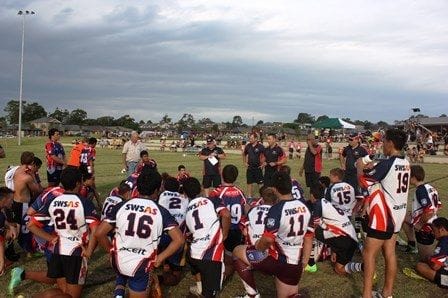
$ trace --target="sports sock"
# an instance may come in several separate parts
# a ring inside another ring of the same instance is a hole
[[[363,263],[359,263],[351,262],[345,265],[344,270],[349,274],[350,274],[363,271]]]
[[[202,293],[202,282],[201,281],[197,281],[196,284],[197,288],[199,293]]]
[[[252,271],[250,270],[250,266],[246,265],[245,263],[238,259],[234,260],[234,267],[241,279],[248,295],[255,295],[258,293]]]
[[[125,289],[122,287],[117,287],[119,288],[115,288],[114,291],[113,295],[115,296],[112,296],[116,298],[121,297],[125,297]]]

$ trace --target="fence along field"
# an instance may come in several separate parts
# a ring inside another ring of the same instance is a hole
[[[305,290],[313,297],[360,297],[362,288],[362,277],[359,273],[348,277],[337,276],[333,271],[329,262],[318,263],[318,273],[304,273],[300,282],[300,288]],[[400,271],[405,267],[413,267],[417,260],[415,255],[398,252],[398,263],[399,269],[395,286],[394,297],[446,297],[448,292],[427,281],[415,280],[407,277]],[[109,263],[108,255],[99,247],[89,262],[89,271],[86,286],[83,293],[85,297],[110,297],[113,291],[115,277]],[[121,173],[121,150],[97,148],[96,177],[97,188],[103,199],[114,186],[126,176]],[[24,138],[22,146],[18,147],[14,139],[0,139],[0,144],[5,149],[7,157],[0,160],[0,169],[6,170],[7,165],[15,165],[19,163],[20,153],[27,150],[32,151],[44,161],[40,174],[44,184],[46,183],[44,147],[46,138]],[[158,164],[159,171],[175,175],[179,164],[184,164],[194,177],[201,178],[202,164],[195,155],[169,152],[162,152],[151,150],[149,155],[156,160]],[[439,164],[422,164],[427,173],[427,181],[436,180],[431,184],[438,189],[444,206],[439,213],[443,216],[448,217],[448,204],[446,200],[448,191],[448,179],[444,178],[447,174],[447,165]],[[185,297],[193,280],[187,267],[184,269],[185,277],[176,287],[164,288],[165,297]],[[225,285],[220,297],[232,297],[244,293],[244,289],[236,273]],[[275,286],[272,278],[261,275],[256,275],[256,280],[262,297],[275,297]],[[228,154],[227,159],[223,160],[223,164],[235,164],[239,169],[239,177],[237,183],[244,191],[245,187],[245,169],[242,164],[241,154]],[[16,290],[16,295],[20,293],[27,298],[49,286],[27,281]],[[23,256],[20,262],[16,264],[24,267],[29,270],[46,270],[45,258],[27,259]],[[9,269],[4,276],[0,277],[0,297],[4,297],[9,279]],[[304,184],[303,179],[298,177],[299,160],[288,160],[288,165],[292,167],[294,177]],[[339,166],[339,162],[335,160],[325,161],[323,174],[327,175],[331,168]],[[378,272],[378,287],[383,285],[383,263],[379,261]],[[70,143],[71,139],[63,136],[62,143]],[[356,254],[355,259],[361,259],[360,255]],[[411,189],[409,200],[413,199]],[[2,178],[1,186],[5,184]],[[70,148],[66,146],[68,153]]]

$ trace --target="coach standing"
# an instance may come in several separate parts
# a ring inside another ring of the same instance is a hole
[[[306,186],[310,188],[314,185],[318,184],[318,180],[321,174],[322,168],[322,147],[318,143],[314,135],[310,133],[307,137],[307,144],[308,146],[306,150],[303,164],[299,172],[299,176],[303,176],[303,171],[305,174]]]
[[[208,196],[210,187],[217,188],[221,183],[220,160],[225,158],[226,156],[222,148],[216,146],[215,139],[211,136],[206,137],[206,147],[201,150],[199,154],[199,159],[204,162],[203,175],[203,182],[204,194],[206,197]]]
[[[349,184],[354,188],[356,193],[359,194],[358,180],[357,175],[356,163],[358,159],[368,155],[368,153],[365,148],[360,145],[360,140],[358,134],[351,134],[348,138],[349,145],[344,148],[340,156],[341,169],[345,170],[344,181]]]
[[[137,165],[140,160],[140,152],[146,149],[145,145],[139,140],[139,136],[136,131],[132,131],[131,135],[130,140],[125,143],[123,147],[122,154],[123,166],[126,170],[129,177],[134,172]]]
[[[249,137],[249,143],[244,147],[243,156],[243,162],[247,169],[246,171],[247,189],[247,197],[252,199],[252,187],[255,182],[259,185],[263,184],[263,179],[262,164],[264,161],[264,146],[259,142],[257,133],[251,133]]]
[[[265,162],[263,163],[265,172],[264,175],[264,185],[269,187],[273,185],[272,179],[273,175],[277,172],[279,168],[287,162],[286,154],[281,147],[277,144],[277,140],[276,135],[271,133],[267,135],[268,146],[264,150]]]

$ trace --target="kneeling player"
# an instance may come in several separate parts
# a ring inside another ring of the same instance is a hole
[[[152,266],[159,267],[165,259],[177,251],[183,245],[184,240],[175,220],[165,208],[157,205],[154,201],[157,197],[157,192],[161,185],[161,177],[158,172],[144,168],[137,180],[137,186],[140,197],[131,199],[118,204],[107,214],[105,219],[98,228],[95,235],[105,249],[111,249],[112,258],[112,265],[122,279],[124,285],[128,283],[130,291],[130,297],[148,297],[149,276]],[[173,240],[162,253],[158,254],[157,249],[161,235],[165,230]],[[115,228],[115,234],[112,245],[106,235]],[[124,289],[120,292],[114,292],[115,296],[124,296]]]
[[[325,199],[318,199],[323,197],[324,193],[323,188],[319,185],[315,185],[310,189],[311,194],[310,198],[313,203],[313,213],[312,217],[313,223],[317,226],[315,230],[316,239],[330,246],[332,253],[332,261],[335,265],[334,269],[336,273],[343,275],[362,271],[362,263],[350,263],[357,248],[356,232],[350,220],[343,210],[337,208]]]
[[[441,205],[438,197],[438,193],[436,189],[428,183],[424,183],[425,175],[424,169],[419,165],[411,165],[410,183],[416,187],[415,193],[412,206],[412,213],[407,215],[403,228],[408,238],[408,246],[406,250],[408,252],[416,253],[417,251],[415,244],[416,240],[418,244],[418,251],[420,260],[426,260],[431,255],[432,245],[434,242],[434,237],[431,228],[432,221],[437,218],[437,212]]]
[[[82,198],[77,194],[82,182],[81,172],[75,168],[67,168],[62,171],[61,178],[61,182],[65,190],[64,193],[51,199],[47,199],[41,209],[31,217],[29,224],[29,230],[35,235],[46,240],[55,246],[54,251],[49,261],[47,277],[51,278],[55,278],[59,288],[65,295],[71,295],[71,297],[80,297],[87,274],[87,260],[92,254],[96,246],[96,241],[92,234],[94,233],[99,221],[96,216],[95,210],[93,204],[89,200]],[[50,223],[54,223],[54,231],[56,235],[47,233],[43,229],[44,225]],[[87,235],[90,228],[90,242],[86,243]]]
[[[299,200],[294,199],[291,194],[291,180],[290,176],[283,172],[277,172],[272,176],[272,181],[275,192],[279,200],[276,204],[271,207],[266,217],[265,228],[264,233],[254,246],[243,245],[236,247],[233,253],[235,258],[234,266],[242,280],[249,297],[260,297],[256,286],[252,270],[257,270],[269,275],[275,276],[276,282],[277,297],[292,297],[298,294],[298,284],[301,277],[303,265],[308,263],[308,259],[311,252],[313,233],[313,229],[309,224],[311,215],[307,207]]]
[[[168,210],[177,222],[182,233],[185,235],[186,226],[185,223],[185,216],[188,204],[188,199],[181,195],[179,192],[180,185],[177,179],[173,177],[167,177],[164,181],[164,187],[165,191],[160,194],[158,204]],[[171,286],[177,285],[180,282],[183,263],[181,264],[184,253],[184,247],[181,247],[178,251],[167,259],[163,269],[163,274],[159,280],[163,284]],[[163,251],[168,246],[172,239],[165,233],[162,236],[159,246],[159,252]]]
[[[183,189],[190,201],[187,208],[186,223],[188,229],[192,234],[192,238],[189,261],[192,268],[192,275],[200,274],[201,281],[197,283],[196,291],[204,297],[216,297],[217,293],[221,290],[224,270],[223,261],[224,244],[223,242],[227,237],[230,225],[230,213],[223,204],[216,200],[212,201],[207,198],[199,196],[201,191],[201,186],[199,182],[196,178],[187,178],[184,182]]]
[[[416,267],[416,271],[422,276],[431,281],[435,283],[440,287],[444,288],[448,288],[448,268],[447,264],[448,254],[448,219],[440,217],[434,220],[432,226],[434,232],[435,238],[439,241],[433,256],[431,256],[427,262],[419,262]]]

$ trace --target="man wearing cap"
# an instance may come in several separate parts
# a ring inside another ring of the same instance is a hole
[[[357,193],[359,192],[358,187],[357,171],[355,166],[358,159],[368,155],[368,153],[365,148],[360,145],[360,139],[358,134],[354,133],[348,136],[348,141],[349,145],[345,147],[340,155],[340,159],[341,169],[345,170],[344,181],[349,184],[354,188]]]
[[[211,136],[206,137],[206,147],[201,150],[199,154],[199,159],[204,162],[203,175],[203,182],[204,194],[206,197],[208,196],[210,187],[214,188],[220,185],[221,183],[220,164],[220,160],[225,158],[226,156],[222,148],[216,146],[215,139]]]
[[[139,140],[139,136],[136,131],[132,131],[131,135],[130,140],[125,143],[123,147],[122,154],[123,166],[129,177],[135,170],[137,165],[140,160],[140,155],[141,151],[146,150],[145,145]]]

